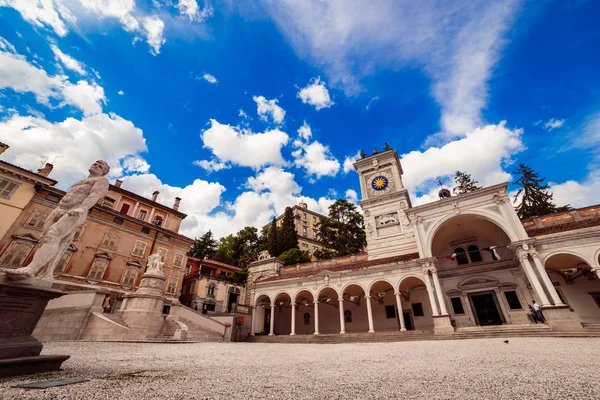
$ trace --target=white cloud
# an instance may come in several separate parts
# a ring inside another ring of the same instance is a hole
[[[205,73],[202,77],[204,80],[212,84],[216,84],[218,81],[214,76],[208,73]]]
[[[374,2],[359,0],[303,1],[283,0],[267,2],[264,8],[300,55],[324,70],[331,86],[344,88],[347,93],[354,94],[362,90],[360,81],[382,70],[397,70],[406,67],[420,66],[432,79],[432,94],[441,107],[441,138],[446,140],[463,135],[482,123],[481,109],[487,104],[488,90],[487,83],[506,42],[505,35],[517,14],[522,2],[518,0],[495,2],[484,0],[473,0],[466,6],[462,3],[450,3],[440,0],[424,0],[416,2],[387,0]]]
[[[553,182],[549,183],[549,189],[553,194],[553,202],[558,206],[569,204],[573,207],[583,207],[591,205],[600,204],[600,168],[593,171],[581,182],[570,180],[560,184],[554,183]]]
[[[365,110],[369,110],[373,104],[379,100],[379,98],[380,97],[376,96],[372,98],[371,98],[366,107],[365,106]]]
[[[347,173],[351,171],[355,171],[353,165],[360,157],[360,151],[358,151],[355,155],[347,156],[345,158],[343,165],[343,173]]]
[[[265,131],[264,133],[254,133],[248,130],[241,130],[240,128],[222,124],[212,118],[210,128],[204,131],[201,135],[205,148],[211,149],[214,155],[222,162],[230,162],[242,166],[247,166],[257,169],[267,164],[280,165],[284,165],[285,162],[281,154],[281,149],[288,141],[288,135],[277,129]]]
[[[357,203],[358,201],[358,195],[356,191],[352,189],[349,189],[345,192],[345,196],[347,200],[353,203]]]
[[[484,186],[490,185],[510,180],[512,176],[502,168],[511,162],[511,157],[524,149],[521,136],[523,129],[508,129],[504,121],[497,125],[490,125],[468,132],[464,138],[452,141],[441,147],[432,147],[424,151],[413,151],[400,157],[404,172],[403,179],[404,185],[415,199],[419,192],[423,192],[437,199],[437,184],[431,180],[439,176],[453,175],[457,170],[465,171],[470,174]],[[414,204],[423,203],[418,201]]]
[[[302,88],[298,94],[298,96],[302,101],[304,103],[313,105],[318,110],[324,108],[328,108],[335,104],[331,99],[328,91],[325,85],[326,84],[319,79],[321,78],[313,78],[306,87]]]
[[[163,33],[165,25],[163,21],[157,16],[153,14],[153,16],[144,18],[143,22],[143,26],[146,38],[148,43],[152,48],[151,53],[155,55],[159,54],[161,46],[165,43],[165,39],[163,37]]]
[[[309,176],[314,176],[317,180],[323,176],[335,176],[340,168],[340,163],[331,153],[329,147],[324,145],[317,141],[309,142],[313,132],[305,121],[303,126],[298,129],[299,136],[293,143],[295,150],[291,153],[295,160],[295,165],[299,168],[304,168]]]
[[[85,65],[79,61],[64,53],[55,45],[51,45],[51,48],[54,54],[56,59],[62,63],[66,68],[76,72],[81,75],[85,75],[87,74],[85,70]]]
[[[243,109],[239,109],[238,114],[238,116],[244,118],[244,119],[248,119],[249,117],[244,111]]]
[[[227,169],[231,167],[226,164],[228,163],[223,163],[218,161],[212,160],[197,160],[193,162],[193,164],[206,170],[210,172],[215,171],[219,171],[223,169]]]
[[[125,94],[123,90],[119,90],[118,93],[118,95],[124,95]]]
[[[0,0],[0,7],[11,7],[15,9],[22,15],[23,19],[36,26],[41,27],[51,27],[57,34],[62,37],[68,33],[68,29],[65,23],[65,21],[74,23],[75,19],[68,9],[62,5],[60,0],[55,3],[47,0],[43,1],[19,0]]]
[[[190,21],[203,21],[212,16],[214,12],[211,6],[206,5],[201,11],[196,0],[179,0],[177,4],[178,9],[182,15],[186,15]]]
[[[268,100],[263,96],[253,96],[253,100],[257,103],[257,112],[262,120],[267,121],[269,116],[270,116],[275,123],[280,124],[283,122],[286,112],[278,104],[278,99]]]
[[[52,178],[59,181],[59,186],[63,189],[85,176],[90,165],[99,158],[107,161],[111,167],[111,176],[118,176],[125,170],[129,172],[144,172],[148,170],[148,165],[139,155],[147,150],[142,131],[130,122],[114,114],[99,114],[80,119],[68,118],[61,122],[53,123],[38,117],[14,115],[0,123],[0,141],[8,144],[10,148],[2,155],[4,160],[35,171],[40,165],[40,157],[46,157],[50,160],[56,159],[54,169],[51,174]]]
[[[0,37],[0,50],[6,52],[12,53],[16,53],[16,50],[14,46],[4,38],[2,37]]]
[[[82,80],[75,84],[70,83],[65,76],[49,76],[46,71],[27,62],[25,56],[0,51],[0,89],[10,88],[16,92],[21,93],[31,92],[35,95],[38,102],[47,106],[52,106],[51,98],[60,101],[62,105],[69,105],[79,108],[86,115],[96,114],[101,112],[106,99],[103,88],[95,83],[90,83]]]
[[[559,128],[563,126],[566,120],[564,119],[559,119],[551,118],[551,119],[544,123],[543,128],[549,132],[555,129]]]

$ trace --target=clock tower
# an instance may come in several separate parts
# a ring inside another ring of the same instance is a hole
[[[354,163],[354,167],[359,175],[362,199],[359,203],[364,212],[365,228],[367,239],[369,259],[375,259],[414,253],[418,253],[414,232],[409,220],[405,213],[406,209],[411,207],[410,197],[402,182],[402,168],[396,151],[388,150],[360,159]]]

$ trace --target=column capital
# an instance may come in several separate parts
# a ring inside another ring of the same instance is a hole
[[[539,255],[536,250],[533,250],[529,252],[529,253],[534,260],[537,259],[539,259]]]
[[[319,304],[319,302],[320,301],[316,300],[312,303],[317,304]]]
[[[338,302],[343,303],[344,299],[343,298],[339,298],[338,301]]]
[[[297,304],[298,303],[294,302],[290,304],[293,306],[297,306]]]
[[[269,307],[271,308],[272,308],[272,309],[276,307],[277,306],[273,304]]]
[[[394,292],[394,295],[397,296],[401,295],[401,292]]]

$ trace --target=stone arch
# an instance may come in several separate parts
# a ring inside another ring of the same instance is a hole
[[[315,295],[312,290],[305,288],[301,288],[303,289],[300,289],[293,295],[292,300],[295,303],[297,303],[297,299],[299,294],[303,292],[306,292],[310,294],[314,301],[315,297],[316,299]]]
[[[596,264],[595,266],[596,268],[600,268],[600,249],[598,249],[595,254],[594,256],[594,260]]]
[[[590,268],[593,268],[594,264],[594,260],[590,261],[583,255],[577,252],[569,250],[556,250],[544,256],[542,260],[541,261],[545,268],[547,262],[551,257],[556,256],[562,254],[567,254],[576,257],[580,259],[590,266]],[[600,255],[600,249],[597,254]]]
[[[278,293],[277,291],[273,297],[274,301],[275,300],[281,295],[284,294],[290,297],[290,298],[293,301],[292,295],[286,290],[279,290]]]
[[[352,283],[348,283],[342,287],[342,289],[338,292],[341,293],[343,295],[346,290],[349,286],[357,286],[361,288],[366,295],[367,292],[362,284],[354,282],[350,282]]]
[[[317,295],[316,298],[319,298],[321,294],[324,290],[333,290],[339,298],[340,296],[340,292],[332,286],[323,286],[316,290]]]
[[[433,256],[432,252],[433,240],[438,232],[445,223],[457,217],[470,216],[480,217],[495,225],[505,233],[512,242],[517,241],[522,239],[526,239],[526,237],[519,237],[518,233],[509,228],[509,222],[498,216],[493,213],[480,210],[470,210],[457,214],[446,215],[436,220],[425,234],[424,247],[423,249],[425,258]]]
[[[399,281],[395,289],[399,291],[400,289],[400,287],[404,281],[410,278],[415,278],[420,280],[424,283],[422,284],[425,285],[425,279],[424,275],[414,274],[410,274],[402,277]]]
[[[271,298],[267,293],[263,292],[262,292],[258,294],[256,294],[254,300],[254,305],[252,306],[256,307],[259,300],[263,296],[267,298],[271,304],[273,304],[273,300]]]
[[[381,278],[383,279],[375,279],[369,283],[367,292],[365,293],[370,293],[371,290],[374,285],[379,282],[385,282],[389,284],[394,290],[394,291],[396,290],[396,286],[391,281],[386,278]]]

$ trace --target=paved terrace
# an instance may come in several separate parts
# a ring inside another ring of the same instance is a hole
[[[508,345],[501,339],[325,345],[221,343],[173,344],[56,342],[45,345],[44,354],[71,354],[72,358],[64,364],[64,371],[29,377],[0,378],[0,398],[5,399],[253,399],[484,399],[600,399],[600,387],[597,383],[596,374],[600,366],[600,339],[528,338],[513,338]],[[88,378],[88,382],[55,388],[29,390],[10,388],[15,384],[51,378]]]

